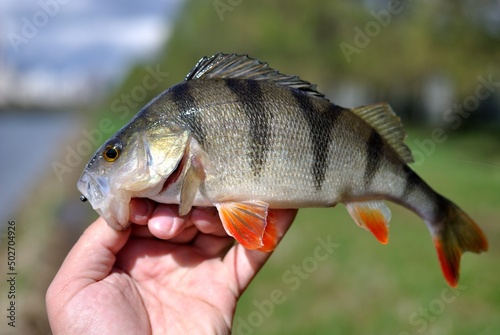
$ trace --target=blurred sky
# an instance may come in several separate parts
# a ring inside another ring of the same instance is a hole
[[[80,127],[75,120],[66,113],[50,116],[43,113],[24,115],[11,106],[26,103],[32,111],[38,112],[38,106],[51,110],[53,106],[78,99],[84,102],[98,94],[105,95],[112,84],[119,81],[134,62],[153,56],[168,37],[175,17],[183,0],[158,1],[116,0],[99,1],[95,0],[78,1],[68,0],[0,0],[0,110],[3,102],[7,102],[7,111],[16,112],[0,116],[0,157],[17,157],[17,148],[31,146],[33,153],[26,160],[16,159],[16,165],[10,159],[3,159],[0,165],[0,173],[4,179],[0,194],[0,219],[6,223],[5,216],[15,211],[28,188],[38,179],[60,152],[57,143],[64,143],[68,137],[80,131]],[[13,141],[18,146],[9,146]]]
[[[48,91],[63,82],[81,87],[89,80],[97,80],[108,83],[118,81],[123,73],[132,62],[151,56],[168,37],[173,19],[183,1],[179,0],[158,1],[154,0],[108,0],[104,1],[92,0],[81,1],[65,0],[0,0],[0,76],[6,81],[7,77],[29,78],[30,85],[45,86]],[[2,94],[6,95],[10,85],[4,85]]]

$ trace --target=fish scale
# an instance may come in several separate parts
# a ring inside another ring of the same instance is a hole
[[[193,95],[197,107],[204,116],[199,118],[203,125],[201,130],[208,138],[215,139],[215,143],[205,142],[205,149],[210,158],[211,162],[218,170],[208,174],[213,176],[214,186],[209,189],[219,189],[220,193],[226,194],[231,190],[235,193],[251,194],[255,196],[267,197],[266,193],[259,193],[259,189],[265,192],[271,188],[276,192],[282,187],[287,187],[289,195],[294,194],[299,198],[292,201],[300,201],[309,200],[312,195],[316,198],[315,202],[323,204],[331,201],[331,194],[325,199],[328,190],[322,193],[315,192],[317,181],[325,178],[321,175],[328,167],[327,157],[329,150],[325,152],[314,149],[315,140],[311,140],[311,129],[306,126],[315,121],[319,128],[326,123],[319,118],[313,121],[300,120],[306,113],[301,109],[294,106],[288,109],[288,115],[279,118],[275,117],[269,132],[275,140],[264,146],[254,145],[255,138],[252,134],[252,129],[258,125],[257,119],[262,115],[281,115],[279,105],[268,103],[265,96],[259,99],[251,95],[255,99],[251,103],[238,96],[234,101],[221,104],[204,103],[202,99],[198,99]],[[254,178],[255,173],[254,168],[256,163],[251,158],[253,152],[255,157],[263,157],[267,150],[268,164],[260,167],[269,173],[264,173],[258,178]],[[273,87],[260,83],[267,95],[273,96],[288,95],[294,96],[287,88]],[[239,130],[234,136],[227,136],[228,129],[220,126],[220,116],[224,119],[231,119],[231,124],[236,125]],[[210,96],[227,96],[225,85],[213,85],[214,89],[209,89]],[[290,164],[291,158],[287,153],[290,147],[300,154],[296,159],[296,164]],[[205,82],[199,81],[185,84],[195,86],[191,91],[197,91],[197,86],[206,86]],[[278,175],[282,177],[287,175],[292,177],[284,183],[275,183]],[[318,132],[317,139],[330,138],[331,134]],[[250,108],[259,109],[258,113],[251,114],[246,112]],[[300,118],[291,125],[289,119],[296,119],[295,115]],[[323,141],[323,147],[327,150],[329,143]],[[255,148],[263,150],[255,155]],[[299,137],[295,136],[298,131],[303,135]],[[197,133],[193,130],[193,136],[197,138]],[[236,173],[231,176],[227,175],[232,171]],[[238,151],[243,148],[243,154]],[[274,200],[265,198],[268,202]],[[247,180],[241,176],[248,176]],[[197,127],[192,125],[192,130]],[[274,92],[281,90],[285,92]],[[323,130],[329,131],[327,127]],[[234,152],[234,148],[239,152]]]
[[[347,198],[351,199],[371,197],[397,199],[407,182],[400,159],[389,148],[385,147],[378,133],[353,113],[342,113],[343,109],[317,97],[310,97],[298,90],[260,82],[262,96],[249,94],[243,98],[228,87],[227,79],[205,81],[199,80],[178,84],[187,88],[172,90],[172,100],[179,100],[175,96],[177,91],[189,92],[192,100],[188,105],[197,110],[199,123],[190,124],[194,138],[198,137],[197,128],[208,140],[204,140],[205,150],[210,158],[213,171],[207,170],[206,191],[195,199],[193,205],[207,205],[207,198],[217,201],[253,198],[262,200],[277,208],[320,206],[331,206]],[[269,135],[284,141],[273,141],[267,150],[276,154],[261,168],[267,171],[255,179],[255,165],[249,157],[263,154],[254,152],[252,130],[257,123],[254,119],[265,112],[276,117]],[[290,147],[298,153],[296,164],[291,164],[290,156],[286,154]],[[434,212],[432,200],[427,205],[421,202],[426,212]],[[332,138],[343,140],[343,145],[333,145]],[[379,170],[384,173],[379,176],[380,182],[373,182]],[[391,180],[394,187],[388,189],[386,180]],[[302,132],[301,141],[294,135],[298,132]],[[172,109],[172,113],[181,113],[185,111]],[[221,120],[232,120],[221,126]],[[256,109],[255,113],[246,112],[251,108]],[[341,124],[333,128],[336,120]],[[299,104],[294,101],[308,101]],[[322,191],[323,182],[326,186]],[[239,84],[244,88],[246,84]]]
[[[165,91],[149,103],[123,128],[99,148],[85,169],[78,183],[78,188],[93,207],[115,229],[126,229],[129,224],[128,204],[133,197],[148,198],[161,203],[179,204],[179,215],[186,215],[193,206],[216,206],[225,231],[246,248],[267,251],[275,249],[278,240],[274,221],[267,218],[268,208],[294,208],[334,206],[343,203],[356,224],[372,233],[382,243],[388,243],[388,229],[391,213],[384,200],[393,201],[413,211],[425,221],[433,239],[444,276],[450,285],[457,286],[461,253],[468,251],[479,253],[487,249],[486,238],[475,222],[456,205],[437,193],[408,166],[413,160],[410,150],[404,143],[405,134],[399,119],[388,105],[383,103],[349,109],[338,106],[327,99],[311,84],[295,76],[281,74],[264,63],[246,56],[219,53],[209,58],[203,57],[182,82]]]
[[[259,176],[266,161],[267,152],[269,149],[271,139],[270,123],[272,120],[272,115],[267,108],[262,108],[260,102],[264,98],[262,95],[261,85],[257,82],[252,80],[243,81],[239,80],[227,79],[225,82],[226,87],[237,96],[237,100],[242,106],[246,118],[249,122],[248,129],[249,142],[248,154],[250,161],[250,166],[255,176]]]

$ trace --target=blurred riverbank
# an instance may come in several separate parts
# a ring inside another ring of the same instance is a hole
[[[32,192],[32,188],[38,184],[40,180],[60,153],[62,143],[69,141],[72,135],[81,128],[80,123],[73,114],[61,113],[55,114],[32,112],[26,113],[13,110],[0,114],[0,172],[2,183],[0,190],[0,229],[4,229],[7,220],[18,211],[22,205],[30,206],[24,202],[26,194]]]

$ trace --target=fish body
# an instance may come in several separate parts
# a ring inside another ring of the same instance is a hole
[[[179,215],[186,215],[193,206],[216,206],[226,231],[248,249],[272,250],[275,246],[274,223],[267,216],[268,208],[330,207],[343,202],[357,224],[373,233],[380,242],[387,243],[390,212],[382,200],[390,200],[406,207],[418,214],[426,223],[434,240],[445,277],[452,286],[457,284],[460,255],[465,251],[481,252],[487,249],[486,239],[477,225],[453,203],[437,193],[407,166],[413,161],[410,149],[403,143],[405,135],[400,120],[386,103],[349,109],[338,106],[328,100],[311,85],[295,76],[284,75],[247,56],[219,54],[201,60],[182,82],[165,91],[148,104],[123,128],[100,148],[86,167],[77,187],[110,225],[118,229],[125,229],[128,225],[128,203],[132,197],[146,197],[162,203],[180,204]]]
[[[191,80],[181,84],[165,94],[165,99],[173,102],[172,111],[183,110],[178,117],[192,135],[191,141],[202,148],[207,157],[204,165],[205,179],[192,205],[201,206],[212,206],[217,202],[258,199],[267,203],[273,208],[327,207],[345,201],[391,197],[398,198],[411,188],[413,179],[408,178],[402,159],[390,146],[386,145],[375,131],[356,114],[330,103],[326,99],[311,97],[300,91],[256,81],[251,84],[255,86],[253,94],[246,94],[248,84],[244,80]],[[172,188],[151,197],[155,200],[168,203],[179,203],[180,192]],[[192,99],[190,103],[197,108],[196,118],[189,114],[191,109],[180,106],[188,101]],[[209,98],[196,100],[193,96],[201,91]],[[190,99],[183,96],[187,92],[194,92]],[[162,115],[162,110],[155,110],[155,114]],[[389,108],[380,104],[379,109]]]

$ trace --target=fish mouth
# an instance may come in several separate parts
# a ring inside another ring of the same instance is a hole
[[[95,176],[88,172],[84,171],[77,184],[79,190],[85,199],[87,199],[95,211],[106,220],[107,223],[113,228],[117,230],[125,230],[130,225],[129,220],[129,208],[130,196],[126,196],[123,192],[110,192],[110,186],[107,178],[100,176]]]
[[[90,173],[84,172],[80,178],[77,184],[78,189],[87,200],[93,205],[102,202],[109,194],[109,185],[106,179],[101,177],[94,178]]]

